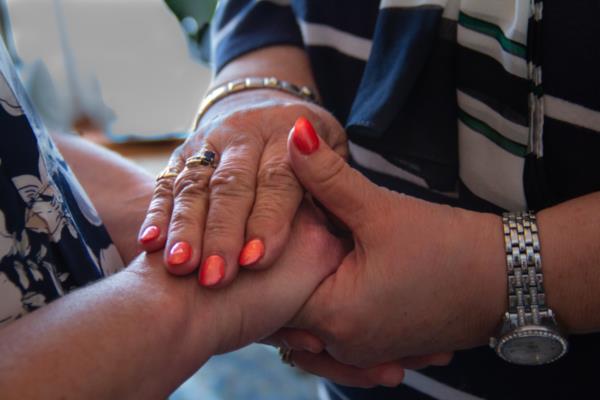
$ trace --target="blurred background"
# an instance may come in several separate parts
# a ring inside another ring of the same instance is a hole
[[[112,149],[137,162],[153,174],[157,174],[164,166],[170,153],[190,131],[198,107],[210,80],[209,58],[210,50],[209,23],[218,0],[0,0],[0,27],[4,39],[32,101],[49,129],[77,133]],[[170,398],[174,400],[287,399],[300,400],[317,398],[317,378],[282,364],[275,349],[260,345],[253,345],[234,353],[213,357],[204,368],[186,382]]]
[[[3,0],[3,29],[6,42],[19,68],[22,79],[38,111],[49,128],[67,131],[73,127],[77,130],[93,128],[101,129],[112,141],[152,140],[184,137],[188,132],[198,105],[210,79],[210,71],[202,61],[200,48],[203,42],[216,1],[158,0]]]

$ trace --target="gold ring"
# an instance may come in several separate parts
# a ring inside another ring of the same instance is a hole
[[[156,178],[156,182],[157,182],[163,179],[175,178],[179,175],[179,171],[176,168],[172,167],[166,167]]]
[[[189,168],[200,166],[209,166],[215,168],[217,163],[216,160],[216,153],[213,151],[204,149],[196,154],[186,159],[185,166]]]
[[[295,365],[292,359],[292,354],[293,350],[289,348],[279,347],[278,346],[278,350],[280,357],[281,361],[285,364],[290,365],[288,366],[294,367]]]

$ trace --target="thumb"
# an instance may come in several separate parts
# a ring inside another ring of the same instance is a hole
[[[323,206],[348,226],[351,231],[355,232],[367,221],[368,205],[374,203],[372,198],[377,192],[378,188],[356,170],[352,168],[317,135],[311,123],[304,117],[300,117],[296,122],[290,133],[288,140],[288,151],[292,168],[300,182]]]

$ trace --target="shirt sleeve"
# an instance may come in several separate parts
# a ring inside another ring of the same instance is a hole
[[[211,33],[213,66],[216,72],[220,71],[230,61],[248,52],[265,47],[276,45],[291,45],[302,47],[303,43],[301,34],[292,8],[287,2],[270,0],[230,0],[219,2],[212,24]]]

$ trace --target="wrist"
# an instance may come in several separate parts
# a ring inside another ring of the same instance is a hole
[[[263,88],[261,89],[243,91],[232,93],[215,103],[206,110],[197,121],[196,128],[216,121],[219,123],[227,118],[239,116],[240,123],[246,121],[249,116],[257,112],[261,113],[268,110],[281,109],[287,109],[293,107],[297,107],[300,114],[300,109],[315,111],[323,109],[318,105],[302,99],[292,94],[269,88]],[[287,134],[291,126],[284,132]]]
[[[250,91],[256,91],[273,90],[290,95],[310,103],[319,103],[316,93],[310,88],[306,86],[299,86],[272,76],[268,77],[263,77],[249,76],[227,82],[221,85],[214,87],[207,92],[199,107],[194,127],[198,126],[199,121],[206,112],[217,103],[235,94]]]
[[[214,309],[209,302],[204,301],[205,293],[198,287],[196,279],[192,276],[185,278],[175,277],[169,274],[163,266],[162,253],[143,253],[122,273],[130,273],[134,276],[133,282],[142,286],[144,291],[150,294],[144,304],[144,312],[153,315],[154,325],[148,329],[156,329],[163,338],[164,347],[169,349],[177,368],[181,369],[181,376],[189,376],[208,360],[218,349],[218,335],[213,331],[215,326]]]
[[[459,209],[458,226],[464,227],[463,235],[456,235],[459,245],[457,253],[462,260],[458,264],[464,280],[468,298],[467,306],[463,314],[467,320],[465,326],[465,332],[470,332],[465,338],[469,342],[467,347],[487,344],[490,337],[495,335],[508,305],[507,292],[506,258],[504,252],[504,243],[501,218],[497,215],[486,213],[480,213]]]

